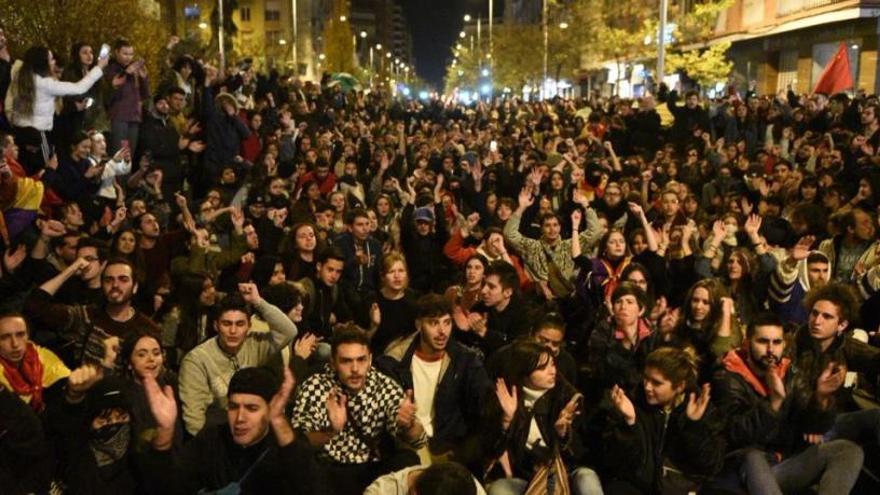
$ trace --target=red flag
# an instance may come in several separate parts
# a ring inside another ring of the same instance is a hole
[[[850,68],[850,64],[846,44],[841,43],[837,52],[832,59],[826,66],[818,80],[812,93],[824,93],[829,95],[853,88],[853,83]]]

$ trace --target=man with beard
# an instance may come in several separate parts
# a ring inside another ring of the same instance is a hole
[[[829,366],[814,383],[792,367],[790,359],[783,357],[785,343],[782,323],[775,314],[765,313],[756,316],[748,328],[744,347],[730,351],[722,360],[723,369],[716,373],[713,385],[713,399],[726,415],[729,458],[738,463],[739,479],[744,480],[749,493],[776,494],[798,492],[818,483],[818,493],[849,493],[859,475],[863,459],[862,449],[848,440],[835,440],[819,443],[810,424],[827,423],[834,395],[842,384],[841,371]],[[804,440],[812,444],[804,448]]]
[[[452,454],[455,459],[464,463],[468,462],[467,445],[463,442],[477,425],[475,421],[479,417],[485,394],[491,390],[491,383],[477,354],[452,338],[452,306],[448,299],[436,294],[427,294],[419,299],[416,305],[416,333],[393,342],[385,349],[385,354],[377,359],[377,367],[393,378],[406,390],[412,390],[417,410],[416,414],[428,437],[427,449],[420,451],[423,463],[429,463],[432,457]]]
[[[139,143],[140,148],[136,154],[137,159],[148,153],[152,165],[163,171],[162,193],[164,197],[169,198],[182,187],[185,174],[180,162],[182,151],[188,150],[199,154],[204,148],[204,144],[190,139],[189,135],[180,135],[171,121],[171,106],[170,101],[177,91],[182,92],[181,88],[172,88],[166,93],[160,93],[153,98],[153,107],[141,125]]]
[[[149,318],[135,309],[132,304],[132,299],[138,289],[133,266],[127,259],[118,258],[109,261],[101,274],[102,304],[68,305],[55,302],[53,297],[61,284],[56,279],[49,280],[31,293],[25,302],[25,313],[36,328],[51,331],[59,335],[64,343],[60,351],[68,366],[74,367],[84,360],[88,362],[98,362],[103,359],[104,349],[103,341],[111,336],[118,337],[123,344],[127,339],[143,333],[149,333],[155,336],[161,336],[161,328]],[[95,262],[85,258],[76,260],[74,271],[87,271]]]
[[[406,448],[392,448],[391,436],[413,448],[420,448],[425,443],[425,431],[418,418],[412,390],[406,392],[390,378],[372,367],[372,358],[366,333],[351,325],[336,331],[332,339],[330,364],[325,372],[311,376],[298,387],[293,417],[294,429],[305,431],[310,443],[318,450],[317,458],[331,488],[326,492],[341,495],[361,494],[369,483],[379,476],[418,463],[418,455]],[[380,445],[386,445],[394,451],[380,451]]]

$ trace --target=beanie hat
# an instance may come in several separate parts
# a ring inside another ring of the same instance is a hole
[[[270,403],[278,388],[278,381],[276,377],[270,370],[260,367],[242,368],[234,374],[229,384],[227,397],[240,393],[256,395],[261,397],[268,403]]]

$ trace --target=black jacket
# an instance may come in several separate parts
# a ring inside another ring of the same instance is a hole
[[[30,493],[41,493],[48,488],[52,474],[53,463],[49,446],[40,419],[30,406],[26,404],[15,394],[6,388],[0,391],[0,485],[4,494],[15,495]]]
[[[146,481],[149,493],[176,494],[194,494],[204,490],[215,491],[234,482],[241,482],[241,494],[291,494],[302,495],[314,493],[313,451],[304,436],[298,433],[295,441],[284,447],[279,447],[271,430],[259,443],[246,448],[235,444],[232,438],[229,425],[218,425],[212,428],[205,428],[179,451],[157,451],[150,448],[144,455],[143,464],[150,475]],[[247,479],[241,480],[250,469]]]
[[[232,164],[233,158],[239,154],[241,141],[250,135],[250,131],[237,114],[231,115],[226,114],[222,109],[218,109],[214,101],[213,88],[206,87],[203,93],[202,110],[202,118],[205,129],[206,147],[204,154],[204,158],[210,173],[218,176],[223,166]]]
[[[786,397],[779,411],[772,411],[769,398],[763,390],[763,379],[754,374],[745,362],[742,350],[731,350],[722,361],[724,368],[715,373],[712,389],[713,399],[725,418],[725,433],[729,452],[752,447],[786,456],[796,453],[806,447],[802,434],[828,431],[833,423],[834,411],[820,411],[812,399],[813,389],[795,369],[789,367],[783,379],[786,391]]]
[[[704,479],[717,473],[723,465],[724,444],[720,430],[722,426],[711,404],[700,421],[692,421],[686,414],[687,398],[668,412],[655,406],[647,405],[641,392],[635,400],[636,412],[636,423],[630,427],[619,416],[605,442],[605,460],[610,476],[627,481],[639,488],[645,493],[660,493],[664,464],[673,466],[687,477],[694,480]]]
[[[482,363],[477,354],[454,340],[449,340],[440,373],[440,378],[435,393],[433,435],[429,441],[429,448],[437,454],[462,446],[462,441],[469,433],[473,433],[478,425],[482,404],[493,388]],[[413,356],[419,344],[419,332],[394,342],[388,348],[385,354],[377,358],[375,366],[399,383],[404,390],[413,389],[413,381],[411,369]]]

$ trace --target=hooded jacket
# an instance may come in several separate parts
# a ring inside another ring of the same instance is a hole
[[[808,314],[807,310],[803,306],[804,298],[811,288],[808,273],[807,259],[799,260],[794,268],[784,262],[778,263],[776,269],[771,276],[769,288],[769,299],[770,310],[776,313],[786,322],[798,324],[806,323]],[[829,265],[829,275],[832,273],[830,269],[831,262],[826,254],[815,249],[809,254],[821,256]]]
[[[238,106],[233,96],[226,93],[220,93],[214,98],[213,88],[205,87],[202,98],[202,119],[205,126],[206,148],[204,152],[204,158],[210,173],[218,176],[222,167],[232,163],[234,157],[239,154],[241,141],[251,134],[246,124],[237,115]],[[237,111],[231,115],[227,114],[222,106],[224,101],[231,103]]]

